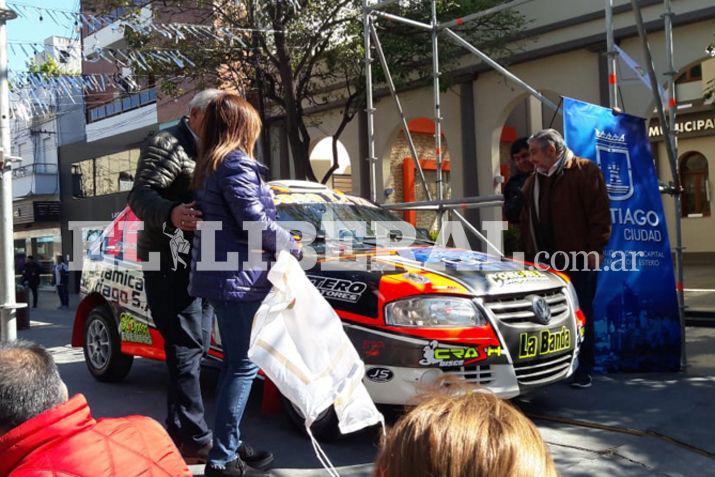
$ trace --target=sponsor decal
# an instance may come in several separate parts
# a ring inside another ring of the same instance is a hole
[[[309,280],[321,293],[327,299],[337,300],[352,303],[356,303],[361,297],[367,288],[367,284],[363,282],[332,278],[308,275]]]
[[[537,333],[521,333],[519,337],[519,351],[518,355],[520,359],[546,355],[567,350],[571,348],[571,332],[565,325],[556,331],[544,330]]]
[[[498,356],[502,356],[502,348],[499,346],[488,346],[484,348],[484,353],[487,357]]]
[[[97,269],[93,271],[96,273],[91,273],[87,270],[83,271],[82,277],[82,281],[87,293],[96,292],[102,295],[104,298],[132,311],[142,316],[146,314],[148,307],[144,293],[144,283],[143,278],[140,272],[112,267],[113,268]]]
[[[486,356],[481,356],[477,347],[440,347],[440,345],[435,339],[427,345],[423,347],[423,357],[419,363],[424,366],[436,365],[443,367],[464,366],[485,359]]]
[[[394,378],[394,373],[390,369],[386,368],[378,367],[374,367],[376,368],[371,368],[366,371],[366,378],[371,381],[381,383],[385,383],[390,381]]]
[[[548,276],[537,270],[522,270],[518,271],[507,271],[487,274],[488,279],[497,286],[506,286],[510,285],[536,281],[544,281],[548,280]]]
[[[362,350],[365,357],[378,357],[381,353],[386,344],[382,341],[368,340],[364,340],[362,346]]]
[[[119,328],[122,341],[152,345],[152,341],[148,326],[146,323],[140,323],[132,314],[125,312],[121,312],[119,319]]]

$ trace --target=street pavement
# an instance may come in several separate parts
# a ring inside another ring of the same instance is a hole
[[[592,389],[576,391],[565,385],[553,385],[513,401],[535,422],[549,446],[561,476],[715,476],[715,328],[687,328],[689,365],[685,373],[649,374],[621,374],[596,377]],[[166,377],[163,363],[137,358],[127,379],[123,383],[108,384],[95,381],[86,369],[81,349],[72,349],[69,344],[77,296],[71,296],[71,310],[57,310],[58,301],[55,294],[45,292],[40,295],[40,308],[31,310],[32,328],[18,332],[19,337],[35,341],[49,348],[54,355],[71,394],[82,393],[87,397],[95,417],[140,414],[150,416],[161,422],[164,416],[164,392]],[[260,407],[261,383],[256,383],[242,428],[245,439],[255,447],[273,450],[276,455],[275,468],[267,474],[253,473],[278,477],[326,475],[315,456],[310,442],[293,427],[282,413],[262,414]],[[324,449],[342,476],[371,476],[379,435],[375,432],[366,432],[324,445]],[[204,391],[208,423],[213,423],[215,371],[206,372]],[[387,408],[388,422],[394,422],[397,410]],[[203,475],[203,466],[191,466],[195,476]]]
[[[707,262],[698,262],[694,263],[687,263],[684,268],[684,277],[686,316],[704,318],[703,322],[715,325],[715,265]]]

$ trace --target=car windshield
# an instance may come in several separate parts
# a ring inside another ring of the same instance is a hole
[[[411,226],[395,215],[383,208],[369,204],[319,202],[321,203],[282,203],[277,206],[277,221],[303,221],[312,224],[315,228],[318,240],[325,239],[326,231],[323,221],[334,221],[343,239],[346,232],[358,241],[374,241],[381,235],[386,235],[385,229],[392,231],[397,229],[386,222],[399,222],[406,226]],[[424,242],[431,242],[426,231],[418,229],[415,237],[404,237],[404,239],[410,238]],[[358,231],[350,222],[357,222],[364,223],[364,229]],[[382,227],[377,227],[375,223],[383,223]]]

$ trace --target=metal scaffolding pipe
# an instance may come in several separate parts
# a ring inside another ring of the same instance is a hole
[[[618,107],[618,98],[617,94],[618,88],[616,65],[618,55],[614,47],[615,43],[614,38],[613,7],[613,0],[605,0],[605,14],[606,28],[607,50],[608,78],[609,105],[612,109]]]
[[[363,0],[363,20],[365,55],[366,101],[366,127],[368,138],[368,157],[370,180],[370,194],[372,202],[377,202],[377,182],[376,163],[374,137],[374,110],[373,101],[372,64],[370,38],[370,29],[371,21],[367,6],[368,0]]]
[[[438,25],[436,7],[436,0],[432,0],[432,31],[431,35],[432,45],[433,89],[434,116],[435,128],[434,136],[435,152],[437,181],[437,194],[440,201],[444,200],[443,167],[443,159],[441,138],[442,122],[440,95],[440,78],[438,38]],[[438,221],[441,230],[444,220],[444,214],[439,214]]]
[[[471,197],[452,199],[438,200],[418,201],[392,204],[383,204],[381,207],[392,210],[430,210],[464,208],[467,209],[499,205],[503,204],[504,200],[503,194]]]
[[[553,110],[558,112],[559,108],[556,104],[544,96],[522,80],[510,72],[508,70],[481,51],[462,38],[457,34],[448,28],[445,28],[444,31],[452,40],[477,56],[483,61],[517,85],[524,89]]]
[[[368,13],[375,15],[391,20],[401,23],[419,28],[425,30],[432,31],[432,26],[428,24],[406,18],[399,16],[380,11],[373,10]]]
[[[465,225],[472,233],[482,240],[496,252],[500,258],[504,258],[504,255],[502,251],[488,240],[484,235],[465,218],[462,214],[455,210],[451,210]]]
[[[672,176],[675,187],[674,193],[676,242],[675,252],[676,260],[676,272],[679,280],[676,287],[678,300],[678,307],[681,330],[681,366],[685,366],[687,362],[686,351],[684,344],[685,334],[684,300],[683,291],[682,235],[681,218],[681,187],[676,147],[674,137],[674,132],[666,118],[659,90],[650,49],[640,7],[637,0],[631,0],[631,4],[635,18],[638,32],[641,42],[652,91],[655,101],[659,120],[662,127]]]
[[[419,174],[425,195],[428,200],[432,200],[431,194],[427,185],[425,175],[420,163],[415,144],[409,129],[407,121],[388,66],[378,35],[373,23],[369,22],[369,29],[374,43],[378,58],[383,68],[390,93],[393,98],[399,115],[401,120],[403,130],[406,136],[414,164]]]
[[[673,51],[673,27],[672,22],[673,14],[670,0],[665,0],[664,28],[665,34],[666,57],[668,65],[668,89],[669,93],[668,110],[669,127],[675,160],[674,167],[674,175],[678,193],[674,196],[676,243],[676,259],[677,291],[679,310],[681,317],[681,367],[685,368],[687,361],[685,335],[685,324],[684,313],[685,307],[683,287],[684,275],[682,254],[683,250],[682,241],[682,197],[680,193],[680,165],[678,159],[678,141],[675,131],[677,107],[676,87],[675,83],[676,75]]]
[[[508,9],[513,8],[532,1],[534,0],[514,0],[514,1],[495,6],[482,11],[446,22],[444,22],[438,25],[438,29],[450,28],[455,26],[459,26],[470,21],[486,16],[492,15]]]

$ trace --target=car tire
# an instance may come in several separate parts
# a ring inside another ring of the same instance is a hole
[[[104,382],[118,382],[124,379],[130,371],[134,357],[129,355],[122,354],[120,350],[121,343],[117,323],[105,307],[96,307],[90,311],[85,322],[84,331],[84,352],[85,362],[90,372],[95,379]]]
[[[336,440],[342,436],[338,426],[338,420],[333,405],[321,414],[311,426],[311,432],[315,438],[321,441],[332,441]],[[287,398],[281,396],[283,407],[290,420],[301,432],[305,433],[305,427],[304,418],[300,410],[293,405]]]

